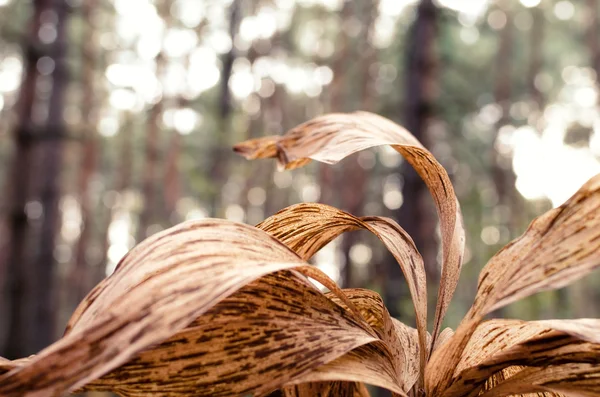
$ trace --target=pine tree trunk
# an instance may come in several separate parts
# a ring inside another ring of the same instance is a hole
[[[176,210],[177,202],[181,195],[181,182],[179,176],[179,170],[178,166],[181,149],[181,143],[182,139],[181,134],[176,130],[171,131],[171,135],[168,152],[167,151],[166,167],[164,181],[164,194],[165,212],[170,221],[174,215]]]
[[[507,11],[507,21],[499,36],[498,52],[497,52],[495,65],[496,75],[494,94],[495,101],[500,105],[502,114],[495,128],[496,134],[500,127],[509,122],[510,118],[509,112],[511,103],[512,91],[511,87],[512,67],[513,31],[512,15]],[[495,138],[491,145],[490,152],[492,167],[492,176],[499,202],[499,204],[507,205],[511,195],[511,189],[514,189],[515,178],[510,163],[505,163],[500,155],[494,148]]]
[[[360,61],[360,110],[373,111],[373,95],[369,72],[370,66],[375,63],[377,54],[371,44],[370,40],[373,30],[378,1],[361,3],[362,7],[361,12],[363,29],[361,35],[359,53],[354,54]],[[341,202],[343,209],[357,216],[362,216],[365,201],[367,174],[364,168],[359,164],[357,155],[344,161],[341,178],[338,182]],[[350,253],[351,249],[357,242],[359,233],[346,233],[343,237],[341,247],[345,263],[342,280],[344,287],[353,287],[361,284],[355,278]]]
[[[437,62],[435,48],[437,33],[437,8],[432,0],[421,0],[418,6],[416,17],[409,31],[407,38],[404,103],[404,116],[403,125],[426,147],[430,146],[428,130],[433,115],[436,96],[436,76]],[[437,219],[428,190],[416,172],[404,161],[399,171],[403,177],[402,193],[403,202],[396,216],[400,224],[411,236],[424,259],[428,281],[434,284],[439,280],[437,257],[438,244],[435,237],[437,224]],[[400,317],[399,305],[402,300],[407,298],[408,291],[404,286],[404,278],[397,262],[391,255],[387,255],[384,263],[385,275],[383,288],[385,301],[392,316]]]
[[[123,201],[127,190],[131,188],[133,172],[133,159],[134,151],[133,145],[134,123],[134,117],[131,113],[127,113],[124,118],[123,124],[119,132],[119,144],[118,142],[120,164],[114,170],[115,174],[114,183],[114,190],[118,192],[120,196],[120,200],[107,211],[106,219],[103,224],[101,240],[103,242],[101,264],[96,270],[93,279],[97,281],[101,280],[105,275],[108,262],[108,251],[110,247],[110,242],[109,229],[116,216],[124,210]]]
[[[139,218],[137,233],[137,242],[144,240],[148,235],[148,228],[152,223],[156,221],[156,215],[157,183],[159,179],[160,146],[161,118],[163,112],[164,96],[164,89],[163,96],[150,108],[147,122],[146,135],[145,159],[143,171],[142,192],[144,204],[142,211]],[[156,64],[156,75],[160,82],[166,66],[166,57],[162,48],[155,58]],[[166,0],[161,0],[159,14],[163,18],[167,18],[170,12],[170,1]]]
[[[595,70],[597,78],[596,80],[600,87],[600,37],[599,39],[600,31],[599,3],[595,0],[589,0],[587,1],[590,19],[590,24],[587,36],[588,36],[588,45],[590,49],[590,53],[592,68]]]
[[[92,198],[89,190],[91,180],[96,170],[99,153],[99,144],[96,130],[94,77],[96,54],[93,43],[95,29],[92,18],[92,12],[95,5],[95,0],[85,0],[81,6],[82,19],[86,22],[82,44],[82,88],[83,94],[82,102],[83,146],[81,152],[78,185],[78,195],[80,204],[82,221],[81,232],[76,244],[74,258],[69,279],[69,284],[70,297],[68,302],[70,307],[79,303],[92,286],[92,281],[89,274],[89,264],[86,257],[94,225],[94,212],[92,206]]]
[[[55,237],[60,221],[59,201],[60,197],[60,177],[63,143],[66,133],[62,112],[64,105],[63,96],[67,83],[66,51],[67,47],[66,25],[69,9],[66,2],[51,0],[38,0],[33,2],[34,12],[33,21],[25,50],[26,58],[25,73],[20,95],[19,121],[14,134],[16,145],[12,174],[9,183],[12,191],[10,225],[8,230],[9,250],[7,257],[9,307],[9,328],[4,355],[9,358],[23,357],[38,351],[52,342],[54,337],[56,311],[53,286],[55,262],[54,257]],[[38,94],[42,79],[52,84],[49,94],[44,98]],[[56,34],[54,38],[38,34],[43,24],[46,31],[51,28]],[[45,66],[45,76],[40,74],[40,58]],[[49,13],[56,16],[51,22],[43,16]],[[40,112],[35,109],[47,109]]]
[[[220,216],[221,208],[221,191],[223,186],[226,181],[227,169],[226,157],[230,154],[230,150],[227,146],[227,134],[231,127],[231,117],[233,110],[233,103],[229,87],[229,82],[232,74],[234,61],[238,56],[235,44],[233,44],[230,50],[225,56],[223,60],[223,67],[221,75],[219,111],[219,131],[217,132],[216,145],[213,149],[210,177],[214,187],[214,191],[210,200],[210,211],[212,216]],[[242,6],[243,2],[240,0],[233,0],[229,9],[229,32],[232,42],[235,43],[235,38],[239,29],[242,16]]]
[[[538,111],[543,111],[544,103],[544,99],[541,91],[536,86],[535,81],[543,66],[543,42],[545,27],[545,18],[543,10],[541,7],[532,8],[533,19],[533,23],[531,31],[530,42],[531,59],[529,64],[528,79],[529,91],[531,99],[537,106]]]
[[[437,18],[438,10],[432,0],[421,0],[418,6],[417,15],[410,32],[409,37],[407,58],[404,121],[404,126],[426,147],[431,147],[431,142],[428,130],[434,116],[434,110],[437,93],[437,62],[435,45],[437,38]],[[404,162],[401,168],[404,181],[402,189],[403,203],[398,212],[399,223],[412,237],[424,260],[428,281],[435,285],[439,279],[439,273],[437,259],[438,244],[435,237],[436,233],[437,221],[428,189],[417,174],[408,163]],[[397,263],[393,261],[391,270],[396,277],[400,276]],[[399,280],[389,280],[397,287],[389,288],[391,295],[398,286]],[[395,311],[393,303],[398,301],[399,296],[395,296],[390,303]]]

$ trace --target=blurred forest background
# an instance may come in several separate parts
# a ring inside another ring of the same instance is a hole
[[[379,113],[407,127],[433,152],[450,173],[461,203],[467,230],[467,253],[461,281],[446,323],[454,327],[472,302],[479,270],[499,248],[522,233],[531,219],[568,198],[583,182],[600,171],[600,1],[589,0],[0,0],[0,209],[0,356],[15,358],[35,353],[57,338],[76,305],[95,284],[113,270],[120,258],[140,240],[173,224],[190,219],[213,216],[254,224],[289,204],[314,200],[338,206],[356,215],[392,216],[412,235],[424,257],[433,299],[439,274],[437,217],[427,190],[396,152],[387,147],[363,152],[332,167],[316,164],[291,172],[277,172],[272,161],[248,162],[232,153],[231,145],[244,139],[280,133],[323,112],[365,110]],[[342,285],[367,287],[381,292],[393,315],[410,324],[414,314],[397,263],[369,233],[354,232],[332,242],[313,261]],[[505,309],[497,315],[528,318],[600,316],[600,279],[596,275],[560,292],[541,294]]]

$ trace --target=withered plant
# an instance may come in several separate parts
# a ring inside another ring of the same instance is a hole
[[[124,396],[231,396],[276,394],[287,396],[368,396],[367,383],[388,389],[396,396],[501,396],[534,393],[541,395],[600,396],[600,319],[528,321],[483,318],[491,312],[537,292],[559,288],[585,276],[600,265],[600,175],[589,180],[568,201],[534,220],[525,233],[498,252],[481,271],[475,301],[456,331],[440,328],[458,280],[464,253],[464,232],[459,207],[448,173],[410,133],[387,119],[368,113],[332,114],[310,120],[283,135],[247,141],[236,146],[234,150],[248,158],[276,158],[284,168],[295,168],[314,160],[332,164],[355,152],[378,145],[391,145],[414,167],[429,188],[439,214],[442,251],[441,278],[432,332],[427,332],[426,282],[423,261],[409,235],[392,219],[380,217],[357,217],[327,205],[308,203],[290,206],[254,227],[220,219],[207,219],[183,223],[150,237],[131,250],[117,266],[116,271],[91,291],[72,315],[63,338],[33,357],[12,361],[0,359],[0,396],[54,396],[80,390],[108,390]],[[320,249],[342,233],[363,228],[376,235],[397,260],[405,276],[416,312],[416,330],[391,318],[379,294],[365,289],[341,289],[317,268],[306,263]],[[308,278],[319,281],[331,291],[323,294]]]

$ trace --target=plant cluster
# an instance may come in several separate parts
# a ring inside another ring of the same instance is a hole
[[[446,171],[408,131],[386,119],[370,113],[329,114],[304,123],[284,135],[251,140],[237,145],[234,150],[248,158],[276,158],[284,168],[295,168],[314,160],[332,164],[355,152],[378,145],[391,145],[413,166],[430,189],[439,215],[442,247],[442,272],[432,332],[427,332],[427,300],[424,262],[410,237],[395,221],[382,217],[358,217],[329,206],[309,202],[288,207],[254,227],[224,220],[210,219],[186,222],[152,236],[131,250],[118,265],[116,271],[95,287],[75,310],[62,339],[32,357],[14,361],[0,359],[0,396],[53,396],[79,390],[109,390],[124,396],[202,396],[265,395],[275,391],[284,396],[369,396],[366,384],[387,388],[396,396],[500,396],[526,394],[600,396],[600,319],[526,321],[484,318],[491,312],[537,292],[562,287],[600,267],[600,174],[587,182],[567,202],[535,219],[525,233],[498,252],[481,271],[475,302],[456,330],[442,329],[442,322],[458,281],[464,250],[464,232],[458,202]],[[318,250],[344,232],[363,228],[375,234],[395,257],[406,278],[416,313],[416,329],[391,318],[379,294],[365,289],[340,289],[328,276],[307,262]],[[323,293],[308,278],[319,281],[331,291]]]

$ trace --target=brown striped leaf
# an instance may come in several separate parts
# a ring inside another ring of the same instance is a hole
[[[450,328],[445,328],[440,334],[433,349],[433,351],[434,351],[440,348],[447,342],[451,339],[454,334],[454,331]]]
[[[559,331],[572,336],[581,340],[596,344],[600,344],[600,319],[574,319],[570,320],[543,320],[535,322],[554,330]]]
[[[0,375],[1,375],[12,370],[13,369],[26,364],[31,359],[29,358],[25,358],[14,360],[9,360],[2,357],[0,357]]]
[[[367,112],[357,112],[349,114],[331,114],[315,118],[287,132],[284,136],[267,137],[244,142],[235,146],[234,150],[249,159],[264,158],[276,158],[283,167],[290,169],[306,164],[311,159],[327,163],[335,163],[355,152],[379,145],[390,145],[401,154],[415,169],[427,185],[431,193],[440,217],[443,256],[442,271],[435,317],[432,344],[434,344],[444,316],[458,281],[464,248],[464,231],[460,211],[452,185],[446,172],[430,152],[425,149],[408,131],[387,119]]]
[[[489,261],[480,274],[477,295],[472,310],[473,315],[484,315],[492,311],[537,292],[563,287],[584,276],[600,266],[600,174],[589,180],[564,204],[535,219],[524,234],[519,238],[506,246]]]
[[[522,371],[526,367],[516,366],[512,366],[502,370],[495,374],[487,380],[483,389],[482,388],[482,392],[486,392],[495,387],[509,378]],[[520,394],[519,393],[518,397],[566,397],[562,394],[550,392],[539,391],[534,393]],[[468,397],[474,397],[479,394],[483,394],[481,392],[477,392],[477,394],[472,394]]]
[[[388,357],[389,351],[380,343],[376,342],[361,346],[347,353],[343,356],[333,361],[318,367],[312,371],[289,382],[287,387],[294,385],[321,383],[327,382],[334,383],[338,383],[342,381],[348,385],[351,383],[362,384],[368,384],[384,388],[394,393],[394,396],[405,396],[407,395],[401,386],[401,382],[394,373],[395,369],[390,364]]]
[[[122,260],[114,274],[107,278],[86,298],[69,323],[69,330],[63,338],[34,357],[26,364],[0,376],[0,394],[7,396],[37,394],[52,395],[79,388],[131,360],[135,355],[149,346],[165,341],[223,300],[248,284],[267,274],[286,269],[306,269],[313,274],[317,269],[310,267],[279,241],[256,228],[227,221],[206,219],[201,221],[188,222],[162,232],[141,243]]]
[[[6,359],[2,357],[0,357],[0,374],[7,372],[15,367],[17,365],[12,364],[11,361]]]
[[[379,238],[398,261],[407,281],[415,309],[417,326],[419,333],[419,339],[422,346],[426,346],[427,303],[425,271],[422,259],[410,237],[398,224],[389,218],[375,217],[366,217],[358,218],[348,213],[327,205],[314,203],[302,203],[285,208],[256,226],[275,237],[299,255],[303,260],[308,260],[320,249],[344,232],[359,229],[369,230]],[[426,359],[426,349],[420,349],[420,362],[423,369]]]
[[[559,365],[553,365],[545,367],[530,367],[522,369],[515,374],[499,384],[482,394],[481,397],[500,397],[518,394],[529,393],[538,393],[543,392],[560,394],[577,397],[597,397],[600,393],[600,365],[596,364],[574,363]]]
[[[600,321],[583,319],[581,320],[551,320],[530,322],[514,320],[493,320],[481,323],[471,338],[455,371],[452,385],[443,395],[448,396],[462,396],[476,392],[495,373],[514,366],[541,366],[571,362],[600,363],[600,344],[596,344],[600,337]]]
[[[316,382],[286,387],[282,393],[278,395],[268,396],[271,397],[337,397],[341,396],[354,397],[370,397],[370,395],[364,384],[353,382]]]
[[[537,292],[562,287],[586,275],[600,266],[600,174],[585,183],[567,202],[535,219],[523,235],[506,246],[495,255],[483,269],[479,278],[478,290],[473,306],[446,347],[433,356],[428,366],[437,370],[428,372],[426,382],[428,393],[435,394],[449,387],[455,369],[470,337],[483,317],[492,311]]]
[[[418,333],[416,329],[407,326],[390,316],[380,295],[372,291],[363,289],[344,289],[344,292],[356,306],[368,323],[384,343],[386,350],[390,352],[393,359],[396,383],[404,392],[408,392],[416,383],[421,372],[420,362],[421,352]],[[329,297],[338,304],[343,305],[336,296]]]
[[[290,384],[310,383],[326,381],[354,381],[358,383],[366,383],[385,388],[393,392],[395,396],[404,396],[411,389],[418,379],[420,370],[419,361],[420,353],[417,329],[405,326],[397,320],[390,317],[380,296],[372,291],[360,289],[344,289],[344,293],[354,304],[381,339],[381,342],[374,342],[357,348],[332,362],[314,369],[311,373],[295,379]],[[345,305],[337,297],[329,294],[330,298],[341,306]]]
[[[116,390],[130,396],[144,396],[154,392],[188,395],[224,396],[243,395],[252,392],[259,395],[282,386],[341,356],[359,346],[379,340],[358,323],[351,312],[338,306],[314,287],[301,282],[290,272],[279,272],[264,277],[246,286],[231,296],[223,300],[187,327],[159,345],[141,352],[124,365],[88,385],[89,390]],[[383,357],[389,363],[390,357]]]

